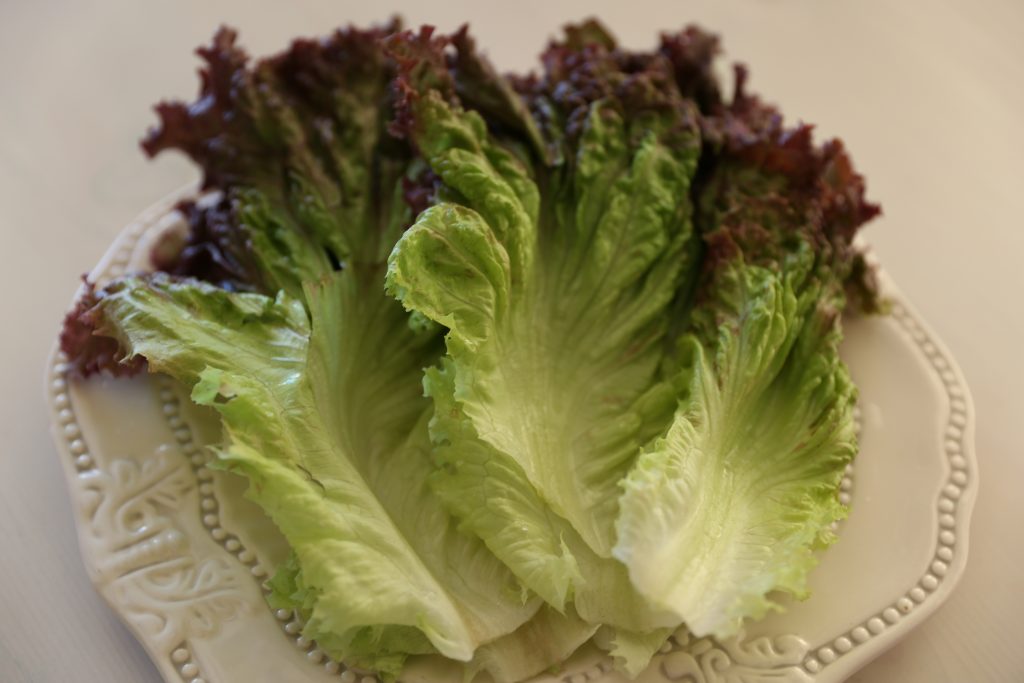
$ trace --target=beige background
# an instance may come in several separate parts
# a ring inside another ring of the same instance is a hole
[[[794,117],[817,123],[823,135],[842,134],[886,214],[866,233],[882,262],[960,360],[976,399],[981,487],[971,535],[971,559],[960,588],[931,620],[853,679],[860,682],[1024,681],[1024,581],[1020,572],[1024,554],[1024,456],[1021,452],[1024,415],[1024,161],[1024,3],[1017,0],[672,2],[570,2],[514,0],[507,2],[393,3],[412,22],[430,21],[448,30],[467,18],[499,67],[524,68],[558,24],[597,11],[629,47],[650,46],[657,31],[697,21],[724,34],[729,55],[753,65],[753,86]],[[80,273],[93,264],[120,227],[155,199],[196,176],[188,164],[176,156],[145,162],[135,142],[153,119],[149,107],[162,96],[192,97],[196,87],[192,51],[222,21],[240,27],[244,43],[256,54],[276,50],[292,35],[322,33],[340,22],[384,19],[388,11],[341,0],[298,2],[83,0],[0,0],[0,447],[0,679],[11,683],[80,681],[157,682],[159,678],[142,651],[91,589],[77,553],[71,512],[46,425],[41,386],[44,358]]]

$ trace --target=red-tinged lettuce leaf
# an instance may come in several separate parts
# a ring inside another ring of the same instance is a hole
[[[746,91],[746,70],[739,66],[732,103],[701,119],[707,147],[701,161],[705,172],[701,186],[696,221],[709,251],[704,263],[704,284],[711,282],[718,267],[740,256],[748,263],[780,268],[786,257],[803,244],[811,245],[818,276],[845,288],[859,308],[872,313],[881,308],[875,276],[853,239],[861,226],[879,214],[880,208],[866,199],[864,178],[856,172],[842,142],[836,139],[815,146],[810,125],[787,127],[778,111]]]
[[[146,366],[142,358],[130,358],[115,339],[95,334],[98,319],[97,306],[105,294],[103,290],[97,291],[94,285],[83,275],[84,286],[71,310],[65,316],[59,338],[59,349],[66,355],[69,372],[72,376],[83,377],[102,372],[115,376],[129,376],[135,374]]]
[[[297,40],[281,55],[253,63],[236,42],[237,32],[222,26],[209,45],[196,50],[206,65],[200,70],[201,88],[195,103],[164,102],[155,107],[161,123],[144,138],[142,146],[149,156],[174,148],[188,154],[203,170],[205,188],[283,182],[282,172],[328,161],[330,149],[314,146],[331,144],[331,134],[340,132],[345,139],[357,137],[356,133],[376,130],[373,114],[382,107],[386,89],[394,71],[378,47],[379,41],[398,27],[393,25],[364,31],[352,28],[338,31],[321,41]],[[361,114],[369,114],[369,120],[360,121],[362,129],[349,131]],[[375,133],[365,142],[376,142]]]
[[[438,35],[432,26],[424,26],[418,31],[398,32],[385,40],[387,52],[397,63],[400,76],[393,85],[397,96],[396,116],[391,129],[398,137],[415,140],[410,127],[416,125],[411,103],[422,93],[429,91],[437,92],[450,102],[458,101],[467,108],[475,110],[484,118],[489,129],[509,142],[515,141],[550,163],[544,141],[523,97],[514,90],[512,77],[503,77],[477,49],[475,41],[469,34],[468,25],[464,25],[452,35]]]
[[[694,634],[730,637],[747,620],[780,608],[775,592],[807,597],[807,576],[818,560],[815,552],[835,540],[830,526],[847,512],[836,496],[844,469],[858,450],[852,414],[857,392],[839,355],[840,313],[847,304],[846,291],[855,292],[863,309],[877,310],[879,298],[863,256],[853,244],[855,232],[879,210],[864,198],[864,185],[838,140],[815,146],[811,126],[787,126],[778,111],[745,91],[746,71],[739,67],[735,94],[730,104],[711,102],[701,116],[704,139],[700,180],[695,186],[695,222],[706,246],[697,293],[687,313],[688,330],[679,343],[678,409],[664,435],[648,446],[626,478],[617,521],[616,557],[627,565],[634,587],[655,605],[676,615]]]
[[[189,155],[203,170],[203,187],[211,193],[198,202],[185,202],[180,208],[190,228],[184,240],[174,235],[158,242],[153,254],[155,268],[175,275],[196,278],[233,291],[254,291],[272,295],[282,290],[297,298],[304,298],[304,283],[318,280],[342,266],[374,273],[403,229],[432,199],[433,178],[406,143],[386,133],[393,114],[391,82],[396,74],[394,61],[385,55],[380,39],[399,28],[395,23],[378,29],[343,29],[321,40],[299,40],[277,57],[254,62],[236,44],[236,33],[223,27],[209,45],[197,51],[204,61],[199,95],[193,103],[165,102],[156,107],[161,124],[149,132],[142,145],[150,156],[172,148]],[[65,332],[73,364],[85,375],[111,363],[94,355],[103,352],[109,357],[109,343],[92,342],[87,319],[75,315],[76,327]]]
[[[221,195],[201,203],[194,200],[183,201],[177,207],[188,227],[185,236],[173,230],[162,235],[151,250],[150,258],[155,270],[181,276],[191,276],[229,290],[254,289],[254,283],[260,282],[259,269],[252,251],[239,236],[240,229],[230,201]]]
[[[387,37],[383,42],[387,54],[397,65],[397,75],[392,85],[395,96],[395,115],[390,124],[390,131],[398,138],[407,140],[414,139],[412,128],[416,125],[413,104],[422,91],[430,90],[438,93],[446,99],[454,98],[455,85],[447,65],[446,51],[451,42],[448,36],[436,34],[434,26],[424,25],[417,31],[407,31],[397,32]]]
[[[162,103],[156,108],[161,122],[142,143],[149,155],[174,148],[190,156],[203,169],[203,187],[224,193],[224,203],[210,223],[226,227],[194,233],[191,243],[194,252],[205,251],[219,267],[228,264],[232,276],[268,293],[281,284],[280,277],[266,277],[265,264],[242,269],[254,230],[265,229],[270,239],[282,234],[326,253],[328,265],[355,261],[375,264],[383,259],[400,230],[413,219],[405,205],[395,202],[414,156],[408,145],[388,135],[386,128],[393,115],[390,86],[396,67],[382,49],[381,39],[398,28],[393,24],[379,29],[341,29],[323,40],[296,40],[285,53],[253,63],[236,44],[234,31],[222,28],[209,46],[198,50],[205,63],[199,96],[194,103]],[[259,204],[260,226],[249,225],[244,214],[249,204]],[[323,275],[299,268],[298,279]],[[267,260],[265,253],[254,260]],[[203,272],[187,272],[202,277]]]
[[[526,101],[516,92],[510,79],[499,75],[489,61],[477,50],[475,41],[469,36],[468,25],[463,25],[451,38],[456,53],[449,57],[449,67],[453,76],[456,94],[467,107],[477,111],[484,117],[490,129],[502,137],[518,136],[527,142],[530,149],[539,154],[544,161],[550,164],[555,162],[544,142],[540,129],[529,110]]]
[[[549,149],[549,158],[558,162],[572,163],[572,150],[581,132],[591,105],[600,100],[614,100],[627,116],[638,120],[637,131],[641,131],[645,119],[638,114],[643,111],[655,116],[658,109],[678,107],[682,101],[703,111],[718,104],[718,86],[711,71],[711,60],[717,52],[717,39],[692,27],[675,36],[663,35],[661,49],[650,52],[633,52],[620,47],[608,30],[594,19],[579,24],[566,26],[564,38],[551,42],[541,56],[542,69],[540,73],[511,79],[515,88],[525,98]]]
[[[695,26],[690,26],[676,33],[662,33],[659,53],[671,63],[677,86],[681,95],[695,101],[702,113],[708,114],[717,110],[722,101],[720,85],[713,69],[714,61],[722,53],[718,37]]]

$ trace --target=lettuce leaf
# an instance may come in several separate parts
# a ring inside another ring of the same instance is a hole
[[[203,188],[221,192],[221,204],[199,211],[186,206],[192,229],[185,249],[157,259],[158,268],[239,289],[251,289],[272,295],[282,288],[301,299],[303,283],[330,271],[335,264],[347,262],[381,263],[413,216],[403,200],[417,178],[415,154],[408,145],[386,133],[394,114],[389,89],[397,70],[379,42],[398,27],[397,23],[381,28],[340,30],[320,41],[298,40],[281,55],[253,63],[236,43],[236,32],[222,27],[210,45],[197,50],[204,61],[201,91],[195,103],[165,102],[156,107],[161,122],[144,138],[143,149],[151,156],[170,149],[184,152],[203,169]]]
[[[97,313],[106,325],[101,329],[148,359],[151,368],[193,384],[193,400],[221,411],[229,441],[219,453],[221,465],[250,479],[249,497],[264,507],[285,534],[294,552],[269,582],[272,606],[298,610],[305,617],[304,633],[330,654],[393,679],[409,655],[437,652],[466,661],[468,675],[487,670],[497,681],[517,681],[560,662],[590,637],[597,628],[570,613],[562,615],[524,594],[515,579],[475,538],[459,534],[426,485],[430,468],[426,428],[431,406],[418,395],[418,368],[424,345],[394,303],[347,291],[352,286],[348,273],[336,275],[310,294],[313,318],[311,337],[301,304],[282,295],[277,302],[256,294],[231,294],[200,284],[166,279],[126,280],[107,290]],[[390,317],[393,327],[378,326],[382,336],[345,334],[348,324],[366,332],[368,320]],[[400,373],[403,355],[408,356],[411,372]],[[282,371],[278,377],[259,370],[269,365]]]
[[[581,618],[633,631],[673,625],[667,616],[650,609],[631,589],[623,568],[611,559],[619,485],[642,446],[665,426],[675,405],[671,384],[660,376],[671,306],[695,263],[688,196],[699,150],[699,134],[689,105],[656,89],[661,72],[628,75],[610,60],[600,82],[609,86],[621,78],[619,92],[582,105],[583,122],[570,144],[572,163],[557,169],[534,163],[504,137],[489,135],[483,117],[452,102],[419,70],[409,78],[429,82],[430,89],[411,92],[409,133],[454,201],[439,203],[424,212],[396,244],[389,261],[387,287],[410,310],[445,326],[447,356],[440,366],[428,370],[424,384],[436,407],[431,427],[438,469],[432,479],[437,492],[466,528],[479,536],[530,588],[559,610],[572,598]]]
[[[391,109],[384,85],[393,68],[378,43],[381,33],[348,30],[320,43],[297,42],[287,54],[249,67],[231,32],[222,31],[206,50],[202,105],[162,105],[160,126],[145,143],[150,153],[172,147],[184,150],[205,168],[206,184],[222,194],[183,207],[191,227],[188,245],[164,269],[180,275],[199,276],[223,288],[160,276],[120,281],[88,300],[88,322],[98,334],[114,338],[131,361],[146,358],[152,371],[168,372],[194,388],[193,399],[221,411],[229,441],[220,453],[222,465],[249,478],[251,493],[283,531],[294,552],[269,583],[271,604],[297,610],[306,617],[304,632],[329,653],[394,677],[408,655],[437,651],[467,662],[468,671],[490,670],[498,679],[531,674],[564,658],[597,629],[568,611],[562,614],[543,607],[476,538],[459,534],[427,485],[432,470],[426,427],[432,408],[420,395],[420,370],[440,354],[436,328],[423,319],[409,318],[384,293],[379,250],[412,220],[410,195],[420,196],[424,167],[403,141],[382,137]],[[492,73],[463,35],[466,80]],[[363,65],[349,61],[359,53],[373,57]],[[529,647],[532,659],[519,657]]]
[[[671,428],[643,454],[626,479],[617,526],[616,556],[628,566],[633,583],[650,601],[674,612],[695,634],[733,635],[744,618],[759,618],[775,605],[767,594],[781,590],[805,598],[807,572],[817,562],[812,551],[833,541],[829,525],[846,514],[835,495],[845,467],[856,451],[852,414],[855,391],[837,352],[839,334],[827,309],[817,305],[818,288],[801,288],[799,273],[782,277],[758,266],[733,265],[721,276],[719,312],[730,317],[709,339],[691,335],[683,341],[687,367],[681,381],[685,392]]]
[[[333,655],[393,670],[396,656],[433,649],[456,660],[470,661],[477,647],[515,630],[538,610],[539,601],[524,596],[515,578],[477,539],[460,534],[426,483],[431,469],[427,428],[431,406],[419,393],[420,368],[437,354],[435,334],[411,329],[405,314],[376,287],[363,287],[357,270],[345,270],[308,286],[309,320],[302,304],[282,292],[275,300],[258,294],[232,293],[193,281],[180,282],[157,276],[147,280],[124,279],[99,302],[102,330],[148,360],[151,371],[166,372],[193,388],[193,399],[220,412],[228,438],[219,455],[221,465],[250,479],[248,497],[259,503],[284,533],[301,568],[301,582],[309,604],[304,632]]]
[[[863,180],[854,173],[840,145],[812,146],[809,127],[786,130],[772,109],[745,95],[741,77],[735,101],[717,122],[718,145],[696,217],[707,246],[702,280],[690,316],[690,329],[680,341],[679,408],[665,435],[647,448],[624,482],[615,556],[627,565],[634,587],[655,604],[672,611],[696,635],[732,636],[745,618],[759,618],[779,605],[770,595],[774,590],[806,598],[807,573],[818,561],[814,552],[835,540],[830,525],[847,514],[837,498],[839,481],[857,449],[852,414],[857,392],[837,351],[841,335],[839,312],[845,305],[844,287],[858,279],[858,254],[850,243],[856,228],[878,210],[863,200]],[[861,286],[862,302],[876,307],[871,288]]]

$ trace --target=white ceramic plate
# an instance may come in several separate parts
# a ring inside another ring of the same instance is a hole
[[[236,477],[207,469],[204,444],[218,439],[217,420],[195,407],[175,383],[162,377],[68,381],[60,352],[54,351],[46,380],[54,434],[74,505],[84,563],[96,587],[142,643],[168,682],[189,683],[375,681],[372,675],[334,663],[298,633],[301,626],[289,612],[272,612],[264,602],[262,582],[285,553],[284,542],[259,510],[240,497],[243,485]],[[836,544],[825,553],[811,580],[812,597],[753,625],[740,637],[725,643],[676,633],[640,682],[840,681],[905,635],[948,597],[965,566],[969,517],[977,487],[971,400],[956,363],[884,276],[885,293],[894,303],[890,317],[848,319],[842,353],[861,391],[861,452],[842,489],[853,508]],[[129,270],[146,269],[153,239],[165,230],[185,228],[172,206],[192,189],[177,194],[149,210],[119,236],[90,277],[101,282]],[[537,683],[623,682],[600,652],[585,647],[557,673],[540,677]],[[437,683],[454,680],[454,673],[436,658],[415,662],[402,678],[408,683]]]

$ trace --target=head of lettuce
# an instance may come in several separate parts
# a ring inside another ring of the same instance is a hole
[[[694,28],[668,35],[650,52],[625,51],[595,22],[572,26],[543,52],[539,74],[502,77],[483,59],[464,29],[448,37],[387,27],[343,30],[252,64],[225,29],[203,50],[202,93],[194,104],[160,104],[160,124],[143,143],[149,154],[177,148],[201,165],[206,197],[181,207],[191,226],[187,241],[159,252],[155,270],[89,288],[65,321],[64,349],[78,372],[148,370],[170,374],[222,419],[225,440],[214,446],[217,466],[248,478],[248,494],[279,527],[292,552],[268,583],[269,601],[302,615],[305,635],[334,657],[395,679],[409,656],[439,654],[464,664],[467,678],[485,670],[498,681],[518,681],[556,665],[591,638],[628,674],[638,674],[675,628],[724,637],[776,607],[776,591],[803,597],[816,552],[834,540],[830,525],[846,513],[836,496],[843,470],[857,452],[851,411],[857,394],[838,353],[843,308],[878,309],[877,288],[853,237],[876,212],[840,143],[814,146],[808,127],[786,127],[777,111],[746,92],[742,67],[733,96],[724,98],[712,70],[718,40]]]

